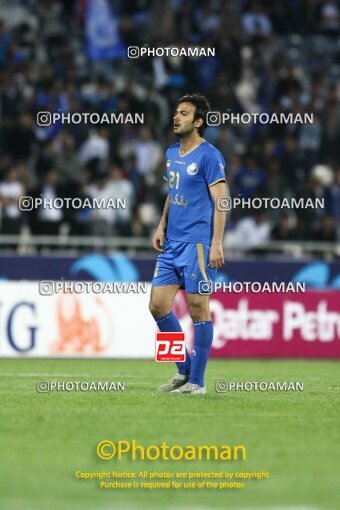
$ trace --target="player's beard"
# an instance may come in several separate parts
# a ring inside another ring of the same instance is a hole
[[[193,125],[192,127],[185,129],[180,132],[174,133],[177,137],[181,140],[185,138],[193,133],[195,129]]]

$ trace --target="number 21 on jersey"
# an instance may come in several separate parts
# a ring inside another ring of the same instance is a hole
[[[180,174],[179,172],[170,171],[169,173],[170,175],[169,183],[169,187],[171,188],[175,187],[175,189],[178,189],[179,186]],[[174,185],[174,181],[176,181],[175,183]]]

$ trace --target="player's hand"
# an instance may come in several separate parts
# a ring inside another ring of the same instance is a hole
[[[222,247],[222,243],[214,243],[211,245],[210,252],[210,257],[209,266],[213,269],[217,269],[221,268],[224,264],[224,256]]]
[[[165,237],[165,233],[164,229],[160,226],[159,225],[153,237],[152,243],[155,250],[162,253],[164,252],[163,246]]]

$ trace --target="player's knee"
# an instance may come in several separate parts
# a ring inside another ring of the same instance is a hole
[[[196,301],[192,301],[194,302],[188,303],[189,312],[193,322],[198,322],[206,320],[210,320],[210,315],[209,306],[204,302]]]
[[[150,300],[149,305],[149,309],[154,318],[161,317],[168,314],[169,312],[166,307],[158,302],[152,301],[154,300]]]

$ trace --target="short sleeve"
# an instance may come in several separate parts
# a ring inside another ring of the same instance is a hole
[[[221,154],[217,152],[211,152],[205,156],[204,160],[204,164],[203,168],[205,181],[209,187],[221,181],[225,181],[225,162]]]

